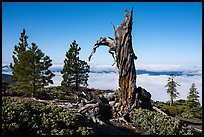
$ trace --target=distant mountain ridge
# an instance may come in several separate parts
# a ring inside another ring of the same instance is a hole
[[[190,71],[188,70],[184,71],[178,70],[180,71],[164,71],[166,70],[158,71],[153,71],[141,69],[137,69],[136,72],[137,75],[141,75],[146,74],[153,76],[163,75],[167,75],[174,74],[176,76],[184,76],[182,75],[189,76],[201,76],[202,74],[203,73],[199,70],[194,70]],[[92,69],[91,67],[90,73],[117,73],[117,70],[112,67],[93,67]],[[62,66],[60,65],[56,66],[54,66],[50,67],[50,70],[54,73],[60,73],[62,69]],[[8,65],[4,65],[3,67],[2,65],[2,73],[11,74],[12,70],[11,69]]]
[[[11,75],[7,74],[2,74],[2,82],[7,82],[5,83],[11,84],[12,82],[10,78]]]
[[[8,65],[4,65],[3,67],[2,65],[2,72],[11,72],[12,71],[10,67]]]

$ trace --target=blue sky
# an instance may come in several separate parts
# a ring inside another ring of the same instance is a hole
[[[70,45],[75,39],[82,49],[80,52],[81,59],[88,61],[87,59],[92,50],[92,48],[95,43],[101,36],[110,37],[114,37],[113,29],[111,23],[112,23],[116,26],[121,24],[124,18],[124,10],[126,9],[131,10],[131,7],[134,7],[133,20],[133,28],[132,32],[133,46],[134,51],[138,58],[136,63],[157,64],[197,64],[201,65],[202,57],[202,3],[200,2],[192,3],[194,2],[143,2],[145,3],[139,2],[102,2],[53,2],[38,2],[2,2],[2,62],[12,62],[12,56],[14,45],[18,45],[20,34],[25,27],[28,37],[28,44],[35,42],[41,50],[53,60],[53,63],[63,63],[66,51],[67,51]],[[108,52],[108,47],[99,47],[92,58],[91,63],[104,64],[112,64],[113,62],[112,56]]]

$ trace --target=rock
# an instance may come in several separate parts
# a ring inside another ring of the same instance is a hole
[[[110,107],[114,107],[116,105],[116,101],[110,101],[109,103]]]
[[[137,89],[138,95],[138,99],[141,101],[140,106],[142,108],[146,109],[150,109],[151,111],[152,107],[152,103],[151,105],[152,100],[151,102],[151,96],[150,92],[147,91],[143,88],[139,86]]]
[[[114,94],[116,93],[104,93],[103,95],[106,99],[110,100],[114,100]]]

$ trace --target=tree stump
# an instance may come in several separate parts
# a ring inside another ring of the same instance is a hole
[[[134,53],[132,46],[132,33],[131,35],[132,29],[132,25],[133,7],[130,14],[129,10],[125,10],[125,15],[124,20],[118,28],[116,29],[114,25],[113,24],[115,38],[114,39],[110,37],[106,38],[105,37],[101,37],[94,46],[92,52],[89,57],[89,61],[95,52],[98,47],[102,45],[110,47],[109,48],[109,53],[111,53],[114,59],[118,69],[119,75],[119,84],[121,95],[121,100],[119,104],[116,108],[116,111],[122,113],[120,114],[125,114],[130,111],[133,107],[138,106],[138,96],[136,84],[136,71],[134,61],[137,58]]]

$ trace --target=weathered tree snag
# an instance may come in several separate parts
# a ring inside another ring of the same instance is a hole
[[[132,34],[131,36],[132,28],[132,23],[133,9],[132,7],[131,14],[129,11],[125,10],[125,18],[121,25],[116,29],[115,28],[113,24],[115,38],[113,39],[109,37],[110,38],[101,37],[94,46],[92,52],[89,57],[89,61],[92,56],[95,52],[98,47],[102,45],[104,45],[110,47],[109,52],[110,53],[111,53],[117,64],[117,66],[119,73],[119,84],[121,95],[121,103],[117,106],[116,111],[121,113],[124,114],[128,112],[129,110],[135,106],[137,107],[138,105],[138,96],[136,84],[136,71],[134,61],[137,58],[134,53],[132,46]],[[114,55],[115,52],[115,57]]]
[[[110,36],[109,38],[101,37],[98,41],[97,39],[97,43],[94,45],[93,50],[88,59],[89,59],[89,62],[92,56],[96,51],[97,48],[102,45],[107,46],[110,48],[109,51],[110,54],[112,54],[112,56],[114,59],[115,61],[114,52],[116,52],[116,47],[114,39],[113,40]]]

